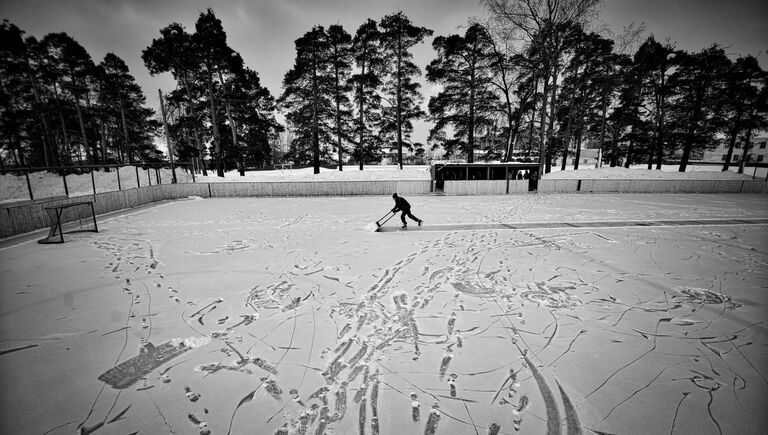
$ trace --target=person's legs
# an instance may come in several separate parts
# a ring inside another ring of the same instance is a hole
[[[406,214],[410,214],[410,212],[404,210],[401,214],[401,220],[403,224],[403,225],[407,225],[406,218]]]
[[[405,216],[407,212],[408,217],[409,217],[413,220],[418,223],[419,227],[420,226],[422,225],[422,221],[418,218],[413,215],[410,211],[410,209],[407,210],[403,212],[403,221],[405,226]]]

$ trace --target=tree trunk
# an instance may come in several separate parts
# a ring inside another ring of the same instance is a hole
[[[521,111],[519,111],[517,119],[513,120],[512,102],[509,94],[509,88],[507,84],[506,77],[503,67],[501,67],[502,81],[504,91],[505,103],[505,108],[507,119],[507,144],[505,156],[503,161],[508,163],[510,154],[514,153],[514,146],[516,143],[516,138],[519,128],[519,124],[521,116]],[[512,126],[514,120],[515,125],[514,130]]]
[[[508,96],[506,106],[508,123],[507,134],[507,144],[503,162],[508,162],[510,156],[514,151],[514,147],[516,140],[516,136],[518,129],[520,115],[514,122],[514,131],[512,125],[513,120],[513,116],[511,112],[511,107],[510,102]]]
[[[687,133],[685,142],[680,164],[678,171],[681,172],[686,172],[688,160],[689,160],[693,143],[693,127],[691,127]]]
[[[167,146],[171,169],[172,174],[171,183],[173,184],[177,183],[177,179],[174,164],[173,147],[169,133],[167,117],[165,107],[165,102],[162,93],[160,89],[158,89],[158,93],[160,104],[165,137]]]
[[[50,139],[51,131],[49,127],[47,118],[43,110],[44,106],[42,99],[40,95],[39,86],[38,82],[28,58],[25,55],[24,60],[27,68],[27,72],[37,109],[39,115],[43,126],[43,148],[45,166],[48,167],[55,163],[56,157],[52,150],[50,148]]]
[[[202,154],[204,150],[200,136],[199,129],[197,123],[197,117],[194,109],[194,105],[192,99],[191,91],[189,85],[188,80],[185,72],[183,81],[188,100],[188,106],[189,114],[194,120],[194,127],[195,141],[197,152],[195,159],[200,158],[202,161],[203,157]],[[204,164],[200,165],[197,165],[202,167],[203,176],[207,176],[207,171]]]
[[[630,167],[630,163],[632,156],[634,141],[630,135],[626,158],[624,165],[625,169]]]
[[[100,124],[100,136],[101,142],[100,146],[102,163],[107,163],[107,159],[106,128],[106,123],[102,117]],[[109,170],[107,167],[107,171]]]
[[[664,152],[665,120],[665,112],[664,107],[665,101],[664,90],[666,70],[666,65],[663,65],[661,72],[661,86],[659,90],[659,96],[657,100],[658,121],[657,122],[657,130],[656,165],[656,169],[661,171]]]
[[[340,100],[339,87],[340,87],[338,66],[334,66],[335,90],[335,95],[336,111],[335,115],[336,129],[337,138],[338,158],[338,170],[343,172],[343,155],[342,140],[341,123],[340,104]]]
[[[213,77],[209,77],[208,83],[209,105],[212,126],[216,166],[217,176],[223,178],[224,176],[223,155],[222,157],[221,142],[218,121],[217,110],[214,97],[213,81]]]
[[[104,107],[105,106],[101,105],[99,111],[99,115],[100,143],[100,147],[101,159],[104,164],[108,163],[107,162],[106,124],[104,111]],[[103,88],[100,84],[100,92],[103,92]],[[108,166],[104,171],[109,171]]]
[[[59,161],[62,166],[66,162],[70,162],[70,155],[71,151],[70,149],[69,140],[66,128],[66,124],[63,115],[63,113],[59,110],[59,116],[61,124],[62,131],[64,143],[63,150],[66,154],[59,158]]]
[[[96,164],[100,154],[99,147],[100,149],[100,144],[97,142],[93,144],[93,149],[90,150],[90,154],[92,158],[91,164]],[[86,89],[85,99],[87,108],[89,112],[92,116],[92,107],[90,99],[90,91]],[[95,137],[99,135],[99,130],[98,123],[94,123],[91,115],[91,121],[90,123],[93,135]]]
[[[236,127],[235,122],[231,114],[231,110],[229,102],[227,101],[225,106],[226,110],[226,113],[230,127],[234,152],[237,154],[238,160],[238,169],[240,176],[245,176],[245,172],[244,167],[241,163],[243,163],[242,154],[238,146],[237,140]]]
[[[547,130],[547,148],[549,148],[554,128],[555,112],[557,109],[557,98],[558,76],[558,70],[557,59],[555,59],[555,64],[554,68],[551,95],[550,109],[552,113],[551,113]],[[552,153],[548,152],[549,159],[547,159],[545,173],[551,173],[551,157]]]
[[[565,138],[563,142],[563,160],[561,166],[561,170],[565,170],[566,168],[568,153],[570,146],[571,139],[572,119],[573,109],[574,105],[574,101],[571,102],[569,109]]]
[[[649,151],[647,167],[648,170],[652,170],[653,168],[654,155],[653,150],[654,152],[653,147],[649,147]]]
[[[365,71],[365,59],[363,58],[361,65],[360,87],[360,91],[359,128],[360,129],[359,134],[359,170],[363,171],[364,161],[364,134],[365,130],[364,109],[364,95],[365,87],[364,89]]]
[[[130,143],[129,136],[126,119],[123,103],[121,98],[119,101],[119,106],[121,114],[122,123],[124,138],[124,151],[127,156],[128,161],[129,165],[133,163],[133,154]]]
[[[607,101],[607,96],[605,91],[603,91],[602,96],[602,104],[601,123],[600,140],[600,144],[598,154],[599,158],[597,163],[597,167],[601,167],[603,158],[602,156],[604,144],[605,137],[606,123]]]
[[[39,94],[38,86],[36,80],[32,80],[32,89],[38,113],[40,117],[43,127],[43,150],[45,166],[52,166],[52,164],[55,160],[55,155],[51,149],[49,144],[50,130],[47,118],[43,110],[42,100]]]
[[[320,150],[319,146],[318,115],[318,93],[317,60],[313,51],[313,73],[312,96],[313,99],[312,104],[313,111],[312,122],[312,135],[313,157],[314,174],[318,174],[320,171],[320,161],[319,156]]]
[[[752,127],[748,127],[746,135],[743,149],[742,158],[740,159],[738,173],[743,175],[745,165],[751,145]]]
[[[618,121],[614,127],[614,130],[612,136],[611,151],[611,155],[609,160],[610,162],[610,167],[615,167],[617,163],[618,145],[619,138],[622,127],[621,123]]]
[[[77,94],[74,94],[76,110],[80,126],[83,144],[85,150],[87,163],[92,164],[91,151],[88,143],[82,111],[79,104],[79,98]]]
[[[475,99],[474,67],[470,66],[469,112],[467,150],[467,163],[474,163],[474,131],[475,125],[474,121]]]
[[[739,130],[740,125],[741,113],[742,112],[741,105],[739,105],[733,121],[733,126],[731,130],[729,140],[729,144],[725,160],[722,171],[728,171],[735,146]]]
[[[549,70],[547,70],[544,75],[542,106],[540,110],[540,132],[539,155],[538,159],[539,167],[539,172],[543,172],[546,161],[546,151],[547,147],[546,138],[546,131],[547,123],[546,125],[547,108],[549,88]]]
[[[581,132],[579,131],[576,135],[575,153],[575,157],[574,170],[578,170],[580,155],[581,136]]]
[[[532,101],[531,116],[529,124],[528,150],[529,154],[533,149],[535,128],[536,104],[536,96],[538,89],[538,77],[534,77],[533,89],[532,96]]]
[[[683,153],[678,171],[681,172],[685,172],[690,158],[694,140],[694,136],[696,132],[696,126],[700,117],[701,107],[703,105],[703,101],[705,89],[709,85],[705,85],[697,90],[691,117],[690,118],[688,130],[686,136]]]
[[[504,161],[508,162],[510,157],[514,152],[520,128],[520,124],[522,121],[522,114],[519,110],[517,117],[515,121],[515,125],[514,129],[510,135],[511,142],[511,146],[508,144],[508,151],[506,157]]]
[[[397,133],[398,155],[398,163],[401,171],[403,167],[402,158],[402,126],[401,122],[402,110],[401,91],[402,93],[401,84],[401,71],[402,53],[401,36],[398,34],[397,53],[397,63],[396,72],[397,76],[396,95],[396,121]]]

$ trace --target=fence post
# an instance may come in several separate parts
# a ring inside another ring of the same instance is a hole
[[[94,168],[91,168],[90,174],[91,176],[92,184],[93,194],[96,195],[95,180],[94,172]]]
[[[138,166],[134,166],[136,175],[137,187],[138,189],[140,186],[140,182],[139,177]]]
[[[68,196],[69,196],[67,183],[66,180],[66,174],[65,170],[63,166],[61,166],[62,176],[64,186],[65,190],[65,195]]]
[[[119,172],[121,168],[119,165],[116,169],[117,174],[118,190],[119,191],[121,191],[121,185],[120,172]]]
[[[151,169],[147,168],[148,182],[148,184],[149,186],[153,185],[151,183],[151,175],[150,170]]]
[[[28,170],[24,170],[27,185],[30,198],[30,200],[34,201],[33,190],[32,192],[31,184],[29,179]]]

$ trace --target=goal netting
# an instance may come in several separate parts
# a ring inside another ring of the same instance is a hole
[[[64,234],[78,232],[98,232],[98,229],[93,204],[91,201],[85,201],[45,207],[45,210],[48,215],[50,226],[48,236],[38,241],[38,243],[64,243]]]

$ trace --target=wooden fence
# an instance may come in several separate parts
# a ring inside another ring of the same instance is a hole
[[[231,182],[163,184],[68,198],[62,197],[0,205],[0,238],[8,237],[50,227],[45,206],[60,205],[92,199],[97,216],[116,211],[130,209],[165,200],[170,200],[194,196],[206,198],[225,197],[285,197],[318,196],[383,195],[390,195],[395,192],[405,195],[425,195],[430,193],[430,180],[404,181],[333,181],[311,182]]]
[[[391,195],[394,191],[404,195],[430,195],[431,180],[400,181],[330,181],[308,182],[228,182],[163,184],[69,198],[63,197],[34,201],[28,201],[0,206],[0,239],[44,228],[50,225],[45,207],[81,201],[85,199],[93,201],[97,215],[134,208],[161,201],[196,196],[205,198],[226,197],[296,197],[374,195]],[[538,192],[543,193],[768,193],[768,182],[760,180],[606,180],[545,179],[538,182]],[[527,193],[529,188],[528,180],[446,180],[443,195],[490,195]]]

